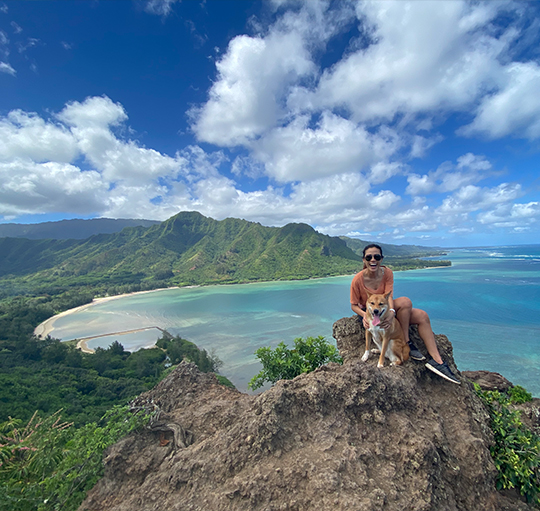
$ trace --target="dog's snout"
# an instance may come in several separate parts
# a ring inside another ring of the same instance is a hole
[[[379,309],[374,309],[373,312],[373,314],[378,315],[379,315],[380,312]]]

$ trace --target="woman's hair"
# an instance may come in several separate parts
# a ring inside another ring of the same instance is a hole
[[[371,248],[375,248],[379,250],[382,257],[383,255],[382,247],[376,244],[370,244],[363,248],[363,257],[364,259],[367,250]]]

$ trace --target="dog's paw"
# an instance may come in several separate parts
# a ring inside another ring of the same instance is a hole
[[[376,354],[380,354],[380,350],[376,348],[372,348],[374,349],[371,349],[371,353]]]
[[[367,361],[370,355],[370,351],[368,350],[367,349],[361,359],[362,363],[363,362]]]
[[[379,368],[383,368],[384,366],[384,364],[378,363],[377,366]]]

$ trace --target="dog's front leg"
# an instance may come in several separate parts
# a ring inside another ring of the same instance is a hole
[[[370,354],[370,350],[369,350],[371,342],[371,333],[367,328],[365,331],[365,337],[366,343],[365,350],[364,354],[361,359],[364,362],[368,360]]]
[[[384,367],[384,362],[385,356],[388,346],[390,340],[388,334],[387,336],[386,331],[383,335],[383,337],[381,351],[378,363],[378,368]]]

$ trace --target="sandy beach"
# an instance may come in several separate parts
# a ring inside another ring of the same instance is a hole
[[[97,304],[130,296],[149,293],[171,289],[178,289],[178,287],[171,287],[167,288],[162,288],[123,294],[98,298],[89,303],[60,313],[46,320],[36,327],[34,331],[34,336],[41,338],[45,338],[53,332],[54,328],[54,323],[60,318],[68,315],[91,307]],[[86,348],[87,352],[94,352]],[[115,333],[110,334],[102,334],[105,335],[114,335]],[[86,341],[92,339],[87,337]],[[157,327],[147,327],[150,328],[159,328]],[[146,328],[141,329],[145,330]]]

